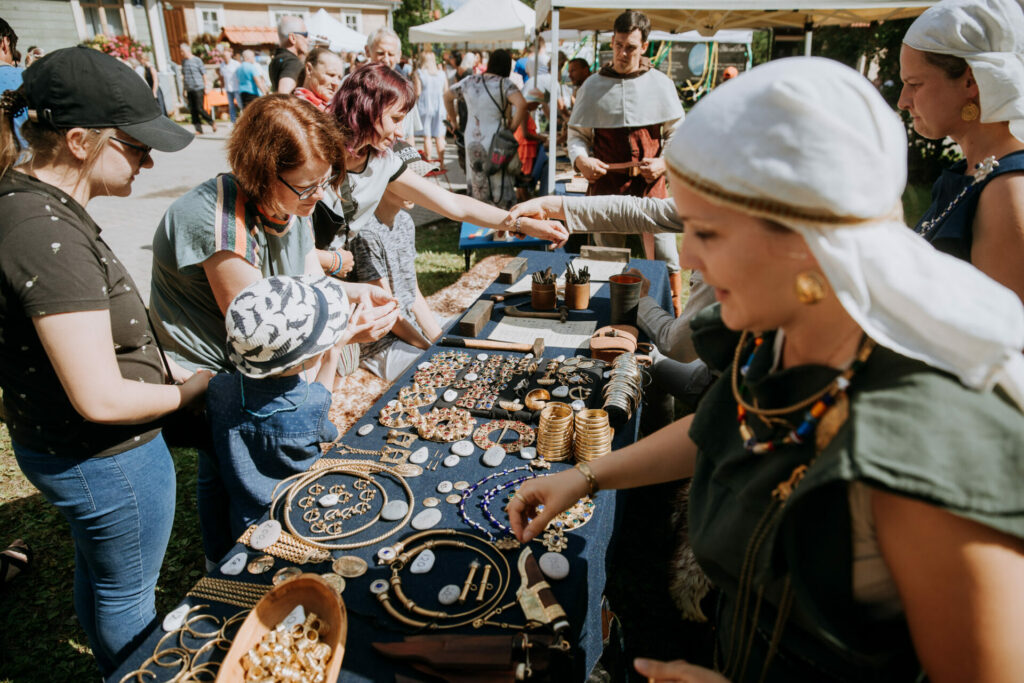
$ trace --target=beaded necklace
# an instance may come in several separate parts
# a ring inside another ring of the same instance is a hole
[[[737,347],[733,363],[732,380],[732,391],[737,404],[737,419],[739,431],[745,450],[757,454],[769,452],[788,445],[804,443],[814,432],[820,420],[849,386],[851,379],[862,366],[875,346],[874,341],[867,337],[862,341],[854,360],[844,371],[825,387],[809,397],[791,406],[773,409],[762,409],[745,401],[743,397],[746,376],[755,354],[763,342],[763,335],[755,336],[753,349],[742,366],[738,365],[741,351],[744,347],[749,333],[744,331]],[[799,426],[779,438],[766,441],[758,441],[752,429],[746,422],[748,413],[762,418],[790,413],[808,407]],[[738,379],[741,375],[745,379],[741,385]]]
[[[914,231],[926,239],[930,238],[935,230],[957,206],[970,190],[980,183],[998,167],[999,163],[994,156],[988,156],[976,165],[972,182],[963,188],[959,194],[950,202],[940,214],[921,223]]]

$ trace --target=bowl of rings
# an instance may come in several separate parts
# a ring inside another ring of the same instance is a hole
[[[339,675],[347,638],[347,615],[345,605],[336,591],[318,575],[306,573],[274,586],[255,606],[240,627],[218,672],[217,681],[312,680],[335,681]]]

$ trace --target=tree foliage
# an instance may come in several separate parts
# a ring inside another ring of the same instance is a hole
[[[901,88],[899,57],[903,37],[913,20],[907,19],[870,24],[862,27],[825,27],[814,30],[814,54],[834,59],[855,68],[862,54],[866,56],[867,64],[877,64],[877,75],[874,79],[874,83],[888,103],[896,110]],[[908,160],[908,183],[932,183],[940,174],[942,169],[958,157],[955,146],[946,140],[928,140],[914,132],[910,118],[904,111],[900,113],[907,129],[909,141]]]
[[[434,20],[432,4],[432,0],[402,0],[400,6],[393,11],[393,28],[400,37],[404,54],[410,55],[414,54],[416,50],[415,46],[408,43],[408,33],[410,27],[417,26]]]

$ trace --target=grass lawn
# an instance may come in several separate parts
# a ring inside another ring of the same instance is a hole
[[[65,521],[23,477],[14,458],[6,426],[0,423],[0,544],[5,545],[16,537],[24,538],[35,551],[33,567],[0,595],[0,681],[90,681],[99,677],[73,608],[72,593],[74,562],[73,549]],[[189,587],[205,573],[195,503],[196,454],[190,450],[177,450],[172,453],[177,473],[177,504],[174,527],[157,588],[157,610],[161,616],[177,604]],[[463,272],[464,257],[457,249],[458,229],[450,223],[417,232],[417,275],[425,297],[455,282]],[[912,226],[928,203],[928,188],[910,188],[904,199],[907,220]],[[519,250],[511,248],[506,252],[487,251],[491,253],[514,253]]]

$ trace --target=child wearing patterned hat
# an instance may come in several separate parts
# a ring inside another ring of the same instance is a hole
[[[348,325],[352,312],[341,282],[329,277],[308,275],[296,277],[277,276],[257,281],[238,294],[226,310],[227,352],[236,372],[217,375],[210,383],[207,406],[213,434],[214,456],[224,489],[225,515],[219,520],[203,520],[206,547],[217,550],[210,560],[222,558],[248,526],[258,521],[270,504],[273,489],[283,478],[307,470],[321,455],[320,443],[336,440],[339,433],[328,417],[338,352],[356,331]]]

